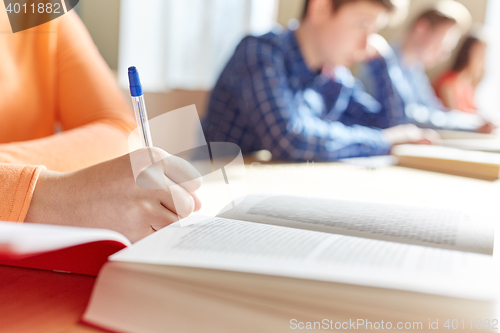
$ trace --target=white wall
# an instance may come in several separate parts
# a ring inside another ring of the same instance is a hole
[[[99,50],[111,69],[116,70],[118,66],[119,33],[120,15],[120,0],[81,0],[77,7],[79,14],[86,26]]]

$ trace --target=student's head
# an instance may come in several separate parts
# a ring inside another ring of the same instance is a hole
[[[467,37],[460,48],[453,66],[453,71],[460,73],[466,70],[476,83],[479,83],[484,75],[485,67],[486,45],[486,41],[478,36],[471,36],[473,35]]]
[[[410,28],[407,43],[411,43],[412,48],[418,58],[426,68],[431,68],[448,59],[458,43],[463,32],[469,29],[472,20],[469,11],[461,4],[451,0],[444,0],[439,2],[432,8],[421,13],[413,22]]]
[[[332,66],[340,65],[349,66],[363,59],[366,51],[368,36],[380,29],[387,20],[388,14],[393,8],[392,0],[306,0],[301,25],[308,26],[311,33],[310,39],[314,39],[315,51],[324,64]]]

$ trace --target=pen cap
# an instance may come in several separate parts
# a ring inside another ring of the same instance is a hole
[[[141,96],[143,95],[143,91],[139,76],[139,74],[135,66],[133,66],[128,68],[128,72],[130,88],[130,92],[132,97],[136,97]]]

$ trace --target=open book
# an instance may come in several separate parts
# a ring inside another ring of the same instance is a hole
[[[416,206],[407,206],[274,195],[270,196],[249,196],[234,208],[229,207],[216,217],[193,216],[171,225],[111,256],[100,272],[83,321],[92,325],[116,332],[284,332],[303,327],[334,329],[335,325],[349,323],[362,332],[377,331],[382,321],[395,329],[399,323],[415,325],[407,331],[428,330],[437,320],[440,330],[445,330],[446,320],[464,319],[464,331],[475,331],[477,327],[469,322],[481,318],[492,323],[496,316],[495,309],[498,275],[492,258],[494,231],[493,223],[487,218],[458,211]],[[483,325],[481,331],[488,331]]]

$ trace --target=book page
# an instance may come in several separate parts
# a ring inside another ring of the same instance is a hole
[[[300,278],[404,290],[458,297],[488,300],[496,296],[494,286],[497,280],[491,256],[354,237],[233,220],[207,217],[204,221],[198,215],[194,224],[184,227],[177,223],[165,228],[110,257],[111,261],[116,261],[194,267]]]
[[[282,195],[271,195],[267,196],[253,195],[248,197],[235,208],[218,215],[221,217],[323,232],[427,246],[487,254],[493,254],[494,228],[494,222],[490,216],[481,216],[457,210],[422,206],[359,201],[345,201],[322,198],[301,197]]]

